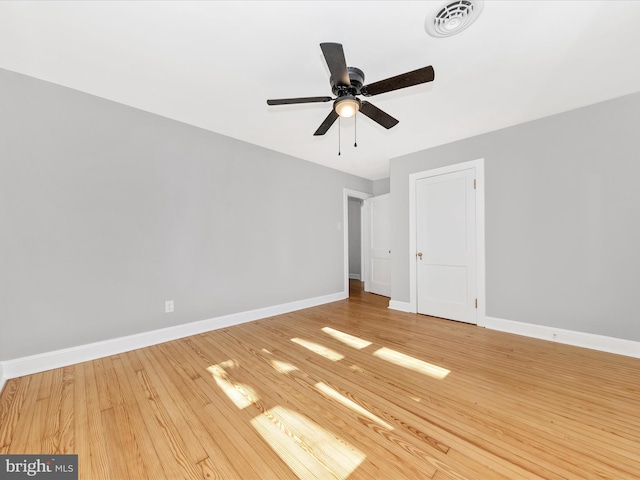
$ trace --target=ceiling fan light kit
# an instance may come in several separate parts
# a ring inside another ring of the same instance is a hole
[[[344,118],[348,118],[353,116],[360,110],[361,102],[359,99],[352,95],[347,94],[337,99],[334,103],[334,110],[340,117]]]
[[[337,98],[325,97],[305,97],[267,100],[268,105],[283,105],[334,101],[333,107],[331,111],[313,135],[317,136],[324,135],[338,118],[349,118],[360,112],[388,130],[400,122],[369,102],[359,100],[358,95],[368,97],[433,81],[435,76],[433,67],[429,66],[379,81],[368,85],[364,85],[364,72],[358,68],[347,66],[342,45],[338,43],[321,43],[320,46],[330,72],[330,84],[332,92]]]
[[[484,6],[484,0],[449,0],[436,9],[427,16],[425,23],[425,28],[428,34],[434,37],[446,37],[454,35],[464,30],[477,20]]]

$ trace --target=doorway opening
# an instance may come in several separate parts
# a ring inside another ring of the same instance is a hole
[[[362,214],[363,206],[363,200],[358,198],[348,197],[348,226],[349,262],[349,278],[351,285],[353,280],[364,282],[364,275],[362,275],[364,250],[363,247],[363,218]]]
[[[350,294],[350,282],[363,282],[365,277],[364,246],[364,218],[362,209],[364,201],[372,196],[371,194],[345,188],[343,192],[343,207],[344,257],[344,297],[348,298]],[[350,266],[353,266],[354,271],[352,274]]]

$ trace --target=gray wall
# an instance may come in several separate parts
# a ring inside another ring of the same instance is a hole
[[[385,178],[373,181],[373,196],[379,196],[385,194],[390,193],[390,177]]]
[[[481,158],[485,158],[486,260],[487,316],[640,341],[640,323],[638,309],[638,290],[640,286],[640,164],[638,136],[640,121],[640,93],[609,101],[394,159],[390,165],[392,198],[392,250],[399,253],[392,258],[392,300],[409,302],[408,200],[409,174],[437,167]]]
[[[0,356],[0,361],[224,315],[343,291],[343,187],[371,193],[372,182],[82,93],[0,69]],[[175,300],[175,313],[164,314],[164,300]]]
[[[359,276],[359,278],[363,280],[361,276],[361,252],[362,248],[361,241],[361,209],[362,203],[361,199],[349,197],[348,200],[348,219],[349,269],[349,274]]]

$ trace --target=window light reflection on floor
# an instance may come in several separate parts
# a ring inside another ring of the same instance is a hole
[[[219,365],[210,365],[207,369],[211,374],[218,386],[238,408],[243,409],[256,402],[258,399],[256,392],[249,386],[237,383],[233,383],[229,380],[227,372]],[[227,362],[222,363],[226,364]]]
[[[334,389],[323,383],[321,381],[314,386],[319,390],[329,397],[337,401],[358,413],[374,421],[388,430],[393,430],[393,426],[392,426],[377,416],[367,410],[355,402],[344,396]]]
[[[329,359],[333,361],[337,361],[341,360],[345,357],[337,352],[325,346],[306,340],[295,337],[296,338],[291,338],[291,341],[317,354]]]
[[[438,379],[444,379],[451,371],[442,367],[441,367],[391,349],[383,347],[373,353],[373,355],[396,365],[401,366],[432,377]]]
[[[363,339],[329,327],[323,327],[321,330],[341,342],[347,345],[357,349],[362,349],[372,344],[372,343]]]
[[[277,360],[274,359],[269,361],[271,365],[274,369],[280,373],[286,374],[299,369],[295,366],[286,362]]]
[[[326,430],[305,416],[281,406],[277,406],[250,420],[252,425],[278,455],[300,479],[329,479],[346,480],[367,456],[331,432]]]

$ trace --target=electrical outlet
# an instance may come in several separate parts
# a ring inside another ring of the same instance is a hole
[[[174,312],[174,301],[172,300],[168,300],[170,301],[165,301],[165,313],[169,313]]]

